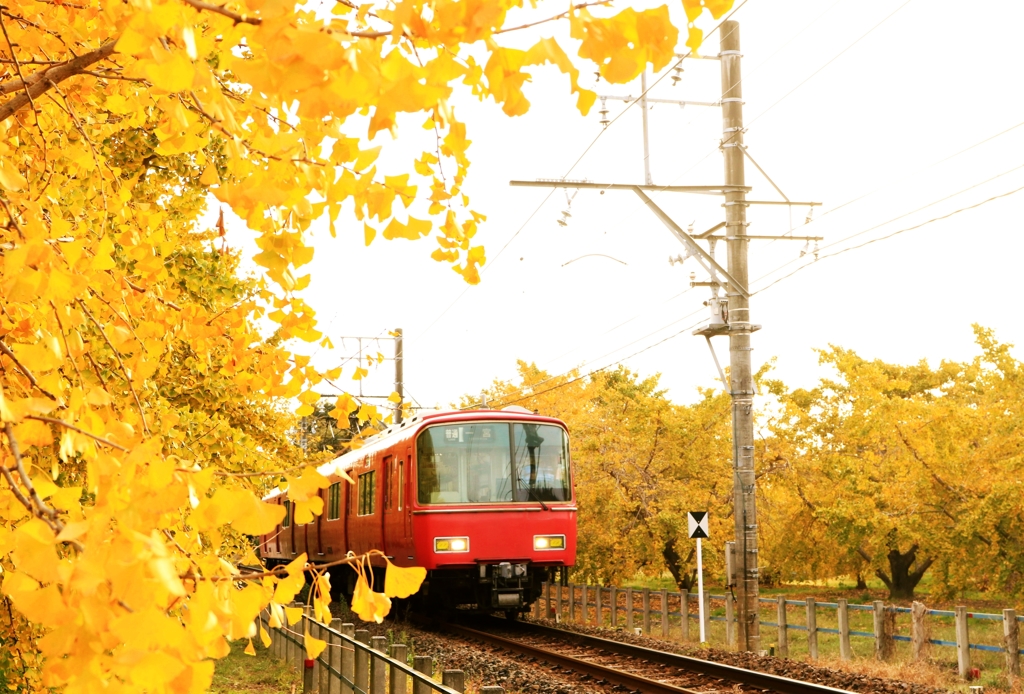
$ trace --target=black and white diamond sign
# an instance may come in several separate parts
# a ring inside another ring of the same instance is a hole
[[[693,539],[697,538],[704,539],[709,539],[709,519],[707,511],[692,511],[688,513],[688,532],[689,538]]]

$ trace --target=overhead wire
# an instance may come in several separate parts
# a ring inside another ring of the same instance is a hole
[[[794,269],[789,273],[773,281],[767,285],[751,293],[752,296],[762,293],[780,282],[791,277],[800,271],[809,267],[822,260],[840,255],[846,252],[862,248],[868,245],[889,239],[906,232],[918,229],[936,222],[947,219],[967,211],[972,210],[997,200],[1011,196],[1024,190],[1024,185],[1017,188],[988,198],[979,202],[924,221],[917,224],[894,231],[883,236],[871,239],[856,245],[840,249],[834,252],[822,255],[815,261]]]
[[[606,131],[610,127],[636,103],[650,92],[675,67],[692,54],[692,52],[688,52],[677,61],[673,67],[669,69],[649,86],[636,101],[631,102],[609,123],[607,127],[602,129],[561,178],[566,179],[590,151]],[[485,273],[492,267],[505,250],[526,227],[539,212],[553,195],[556,189],[553,188],[517,230],[512,235],[484,268],[481,274]],[[445,309],[419,334],[420,338],[424,335],[466,295],[470,288],[468,284]],[[742,0],[738,6],[732,9],[728,15],[707,34],[708,38],[717,32],[720,27],[740,10],[749,0]]]

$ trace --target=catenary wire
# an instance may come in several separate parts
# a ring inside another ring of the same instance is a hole
[[[1024,190],[1024,185],[1017,188],[991,197],[976,203],[927,220],[917,224],[891,232],[883,236],[871,239],[859,244],[838,250],[828,254],[821,255],[818,260],[796,268],[789,273],[777,279],[765,286],[751,293],[752,296],[762,293],[773,286],[821,260],[839,255],[843,253],[861,248],[871,244],[889,239],[906,232],[918,229],[927,225],[950,218],[967,211],[972,210],[997,200],[1011,196]]]
[[[638,101],[649,92],[673,69],[669,68],[642,93],[640,98],[628,104],[609,124],[606,128],[602,129],[561,178],[567,178],[600,139],[605,131],[610,127]],[[505,250],[518,236],[554,194],[555,189],[551,190],[525,221],[499,250],[482,272],[486,272],[493,267],[497,260]],[[445,315],[460,301],[471,287],[467,286],[456,297],[418,336],[423,337]],[[732,9],[728,15],[708,33],[708,37],[712,36],[723,24],[734,16],[749,0],[742,0],[738,6]],[[673,68],[681,64],[683,60],[692,54],[688,52],[674,64]]]
[[[907,0],[880,21],[815,71],[753,118],[749,123],[745,123],[744,127],[749,127],[758,120],[769,112],[776,106],[799,89],[805,84],[847,52],[914,0]]]

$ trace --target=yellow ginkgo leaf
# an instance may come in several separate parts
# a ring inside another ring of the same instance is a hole
[[[316,660],[327,646],[325,641],[312,637],[307,630],[304,634],[304,645],[308,660]]]
[[[269,648],[272,644],[272,640],[270,635],[265,628],[261,625],[259,629],[259,634],[262,642],[265,648]]]
[[[373,591],[368,585],[364,576],[360,574],[356,583],[351,606],[352,610],[362,621],[381,623],[384,617],[390,612],[391,600],[386,595]]]
[[[405,598],[417,592],[426,576],[426,569],[421,567],[399,567],[386,560],[387,564],[385,579],[384,592],[386,596],[396,598]]]
[[[252,639],[248,639],[248,643],[246,648],[244,650],[245,655],[255,656],[256,652],[253,644]]]
[[[284,609],[286,616],[288,625],[291,626],[297,623],[302,619],[303,613],[303,609],[300,607],[285,607]]]

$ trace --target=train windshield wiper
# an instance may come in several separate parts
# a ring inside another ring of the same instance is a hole
[[[548,511],[550,509],[536,492],[532,485],[526,484],[522,478],[518,476],[517,480],[520,486],[526,488],[528,493],[528,497],[533,497],[533,499],[539,503],[543,510]]]

